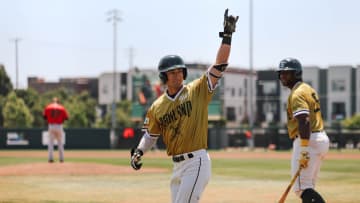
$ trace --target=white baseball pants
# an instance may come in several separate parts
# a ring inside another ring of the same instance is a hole
[[[64,161],[64,155],[63,136],[64,132],[63,130],[63,126],[60,124],[49,124],[48,129],[49,136],[48,149],[48,160],[50,161],[54,160],[53,154],[54,150],[54,141],[56,138],[59,154],[59,159],[60,161]]]
[[[182,156],[186,159],[179,162],[174,162],[173,173],[170,184],[172,197],[172,203],[195,203],[199,202],[200,197],[209,181],[211,174],[211,161],[206,149],[202,149],[192,152],[193,157],[189,158],[188,153],[175,156],[177,157]]]
[[[293,189],[296,194],[300,196],[303,190],[310,188],[315,188],[315,185],[320,168],[323,160],[325,156],[329,149],[329,139],[324,130],[320,132],[315,132],[311,134],[309,141],[309,153],[310,159],[308,163],[308,168],[302,169],[300,174],[295,183]],[[300,152],[300,139],[298,136],[293,142],[293,150],[291,164],[291,172],[292,178],[297,170],[299,166]]]

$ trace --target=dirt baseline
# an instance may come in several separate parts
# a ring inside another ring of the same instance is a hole
[[[165,169],[155,168],[145,168],[139,171],[135,171],[130,167],[109,165],[109,164],[80,163],[74,163],[71,162],[67,163],[43,163],[21,164],[8,166],[4,166],[0,167],[0,176],[17,176],[50,175],[101,175],[128,174],[151,173],[162,173],[167,171]]]
[[[0,166],[0,176],[19,176],[42,175],[94,175],[135,174],[133,175],[144,173],[160,173],[169,172],[170,169],[152,168],[146,167],[139,171],[135,171],[129,166],[118,166],[109,164],[89,163],[69,162],[61,163],[57,162],[53,163],[47,163],[45,158],[43,163],[31,163],[10,165]],[[246,152],[237,150],[227,150],[225,151],[209,151],[210,157],[213,159],[245,159],[250,158],[255,159],[259,158],[280,159],[290,159],[291,153],[280,153],[271,151],[265,152],[258,152],[254,151],[250,152]],[[87,150],[83,151],[66,151],[65,156],[67,157],[99,157],[116,158],[123,157],[121,158],[129,157],[129,152],[125,151],[100,151]],[[46,151],[26,151],[26,153],[22,150],[0,150],[0,157],[23,157],[25,153],[27,157],[48,157]],[[360,159],[360,153],[351,154],[338,152],[339,153],[329,153],[326,157],[326,159]],[[167,156],[165,151],[150,151],[145,156],[149,158],[154,157],[166,159],[171,159]]]

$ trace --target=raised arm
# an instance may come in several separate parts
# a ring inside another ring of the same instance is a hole
[[[222,41],[217,53],[215,64],[210,67],[209,72],[211,82],[213,86],[214,87],[217,83],[217,81],[221,78],[223,73],[226,69],[228,64],[228,59],[230,55],[231,46],[232,34],[234,31],[235,33],[236,23],[238,19],[238,16],[234,17],[233,15],[228,16],[228,9],[225,10],[223,26],[224,27],[224,31],[219,33],[219,35],[222,39]]]

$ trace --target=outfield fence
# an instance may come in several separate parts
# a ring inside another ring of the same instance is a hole
[[[231,128],[211,127],[208,132],[208,145],[209,149],[222,149],[230,147],[234,148],[241,147],[259,148],[281,150],[286,150],[292,148],[292,140],[289,139],[286,128],[254,128],[251,135],[246,134],[247,129],[241,128]],[[119,128],[115,130],[115,136],[111,138],[111,129],[87,128],[67,128],[65,131],[65,148],[70,149],[129,149],[137,145],[143,134],[139,128]],[[0,149],[45,149],[47,146],[47,129],[43,128],[34,128],[30,129],[16,128],[11,129],[7,128],[0,128]],[[331,142],[331,147],[339,149],[346,148],[360,148],[359,142],[360,138],[360,129],[347,130],[345,129],[330,129],[326,130]],[[156,146],[160,149],[166,148],[160,138]]]

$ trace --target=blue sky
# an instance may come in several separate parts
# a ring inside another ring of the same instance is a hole
[[[249,0],[184,0],[178,1],[162,0],[9,0],[0,0],[0,62],[4,65],[14,84],[15,82],[15,47],[12,39],[17,37],[21,39],[19,43],[19,87],[25,87],[27,77],[36,76],[44,78],[48,81],[56,81],[61,77],[96,77],[105,72],[113,71],[112,24],[106,21],[110,9],[119,9],[122,20],[118,25],[118,38],[117,71],[125,71],[129,69],[130,47],[134,50],[133,64],[140,68],[155,68],[162,56],[169,54],[179,54],[187,62],[213,63],[220,43],[218,33],[222,28],[224,9],[229,8],[229,13],[239,16],[236,33],[234,34],[230,65],[245,68],[249,68]],[[305,65],[316,65],[324,68],[330,65],[360,65],[360,1],[351,0],[253,0],[254,33],[253,38],[253,63],[255,69],[264,69],[277,66],[281,59],[290,56],[298,58]]]

